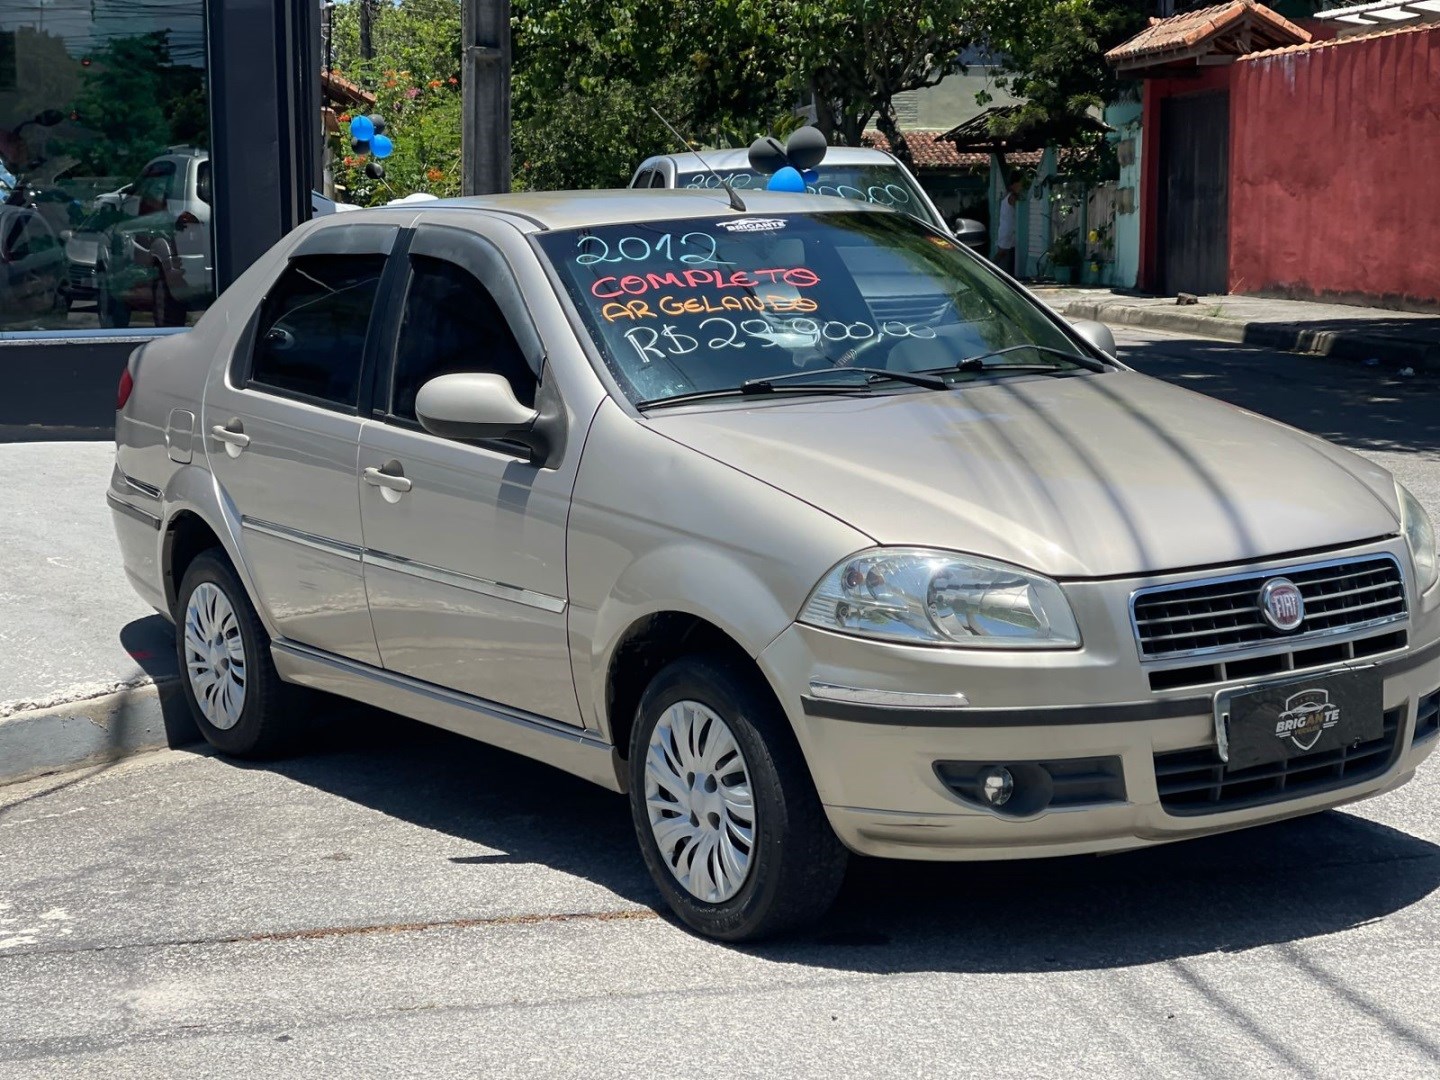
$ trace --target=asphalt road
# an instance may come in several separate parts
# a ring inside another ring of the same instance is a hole
[[[393,718],[341,707],[322,752],[265,767],[239,765],[197,752],[161,752],[105,769],[0,790],[0,1077],[72,1076],[883,1077],[1433,1077],[1440,1074],[1440,761],[1399,792],[1341,812],[1159,850],[1100,858],[948,866],[856,862],[836,913],[796,940],[751,949],[701,942],[657,915],[622,800],[526,761]],[[1337,438],[1399,471],[1434,512],[1440,511],[1440,387],[1348,366],[1148,333],[1125,333],[1128,358],[1144,369]]]

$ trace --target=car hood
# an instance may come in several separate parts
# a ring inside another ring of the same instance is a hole
[[[1127,575],[1233,563],[1393,535],[1398,529],[1389,474],[1352,454],[1268,419],[1141,375],[1124,371],[1095,376],[1003,378],[950,391],[766,401],[747,407],[705,407],[649,413],[645,422],[668,437],[800,498],[885,544],[931,546],[987,555],[1059,577]]]

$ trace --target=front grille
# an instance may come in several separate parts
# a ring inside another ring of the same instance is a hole
[[[1381,775],[1392,763],[1399,746],[1399,734],[1405,710],[1399,707],[1385,712],[1383,734],[1378,739],[1338,749],[1232,771],[1218,758],[1218,749],[1211,747],[1160,753],[1154,756],[1157,786],[1161,804],[1168,814],[1183,816],[1222,812],[1292,799],[1353,785]]]
[[[1378,634],[1342,641],[1331,641],[1306,647],[1224,660],[1213,660],[1203,663],[1189,663],[1176,667],[1163,667],[1150,671],[1148,679],[1152,691],[1164,691],[1261,678],[1292,672],[1311,670],[1380,656],[1405,649],[1408,643],[1408,633],[1402,630],[1384,630]]]
[[[82,288],[94,288],[96,281],[96,272],[94,267],[89,265],[70,263],[67,268],[67,279],[70,285]]]
[[[1148,589],[1137,592],[1132,602],[1132,619],[1142,658],[1148,660],[1246,648],[1345,632],[1403,619],[1407,612],[1402,574],[1394,556],[1380,555]],[[1298,587],[1304,600],[1305,616],[1298,630],[1287,633],[1272,629],[1261,613],[1259,595],[1264,583],[1280,576],[1289,579]]]
[[[1418,709],[1416,731],[1414,738],[1416,742],[1433,737],[1440,733],[1440,689],[1421,699]]]

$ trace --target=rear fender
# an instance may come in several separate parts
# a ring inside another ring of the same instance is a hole
[[[196,464],[178,469],[165,492],[165,522],[160,534],[160,565],[165,567],[167,596],[173,597],[179,583],[168,581],[169,570],[163,561],[166,538],[176,518],[187,511],[203,520],[216,536],[240,579],[267,632],[272,639],[280,636],[272,615],[262,603],[244,555],[239,513],[231,500],[224,493],[207,470]]]

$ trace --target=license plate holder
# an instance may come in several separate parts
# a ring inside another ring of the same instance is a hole
[[[1373,741],[1383,736],[1383,684],[1378,670],[1372,666],[1272,683],[1222,690],[1214,696],[1214,723],[1221,757],[1230,772],[1334,750],[1357,743]]]

